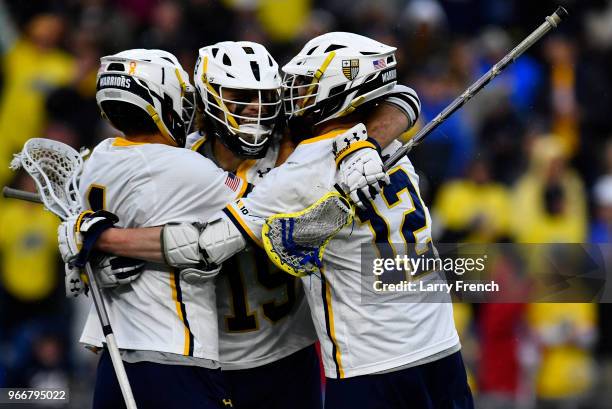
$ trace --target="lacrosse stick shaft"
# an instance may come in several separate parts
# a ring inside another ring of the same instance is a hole
[[[12,188],[7,187],[3,187],[2,193],[5,198],[13,198],[25,201],[42,204],[43,203],[40,197],[37,193],[30,192]]]
[[[432,120],[423,127],[409,142],[405,144],[392,155],[384,164],[385,172],[393,166],[414,146],[418,144],[448,118],[488,84],[491,80],[497,76],[508,66],[512,63],[528,49],[545,35],[550,30],[557,27],[561,20],[569,14],[564,7],[559,7],[552,15],[546,17],[546,21],[529,35],[511,51],[492,67],[492,68],[469,87]]]
[[[117,378],[127,409],[137,409],[136,404],[120,353],[110,322],[101,291],[97,284],[93,271],[89,263],[87,263],[85,269],[97,314],[99,318],[106,341],[108,350]]]
[[[102,297],[101,291],[98,285],[90,265],[87,263],[85,269],[97,314],[99,318],[106,341],[109,353],[118,381],[123,396],[128,409],[137,409],[136,403],[131,388],[119,350]],[[42,200],[38,194],[12,188],[4,187],[3,192],[4,197],[17,199],[42,204]]]

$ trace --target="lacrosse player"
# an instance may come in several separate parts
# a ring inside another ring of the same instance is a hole
[[[362,245],[376,246],[386,243],[416,243],[426,246],[431,241],[429,213],[418,192],[418,180],[409,159],[405,158],[389,171],[390,182],[378,197],[358,213],[356,225],[346,227],[329,244],[324,258],[325,269],[321,279],[311,276],[305,278],[305,290],[321,345],[327,381],[325,406],[329,408],[473,407],[472,400],[459,350],[460,345],[453,321],[451,304],[419,303],[388,303],[365,305],[360,303],[361,279],[359,262]],[[259,244],[264,219],[273,214],[300,211],[333,189],[336,181],[345,182],[352,168],[360,175],[367,173],[356,158],[367,157],[369,163],[376,163],[371,153],[378,154],[374,142],[366,137],[365,128],[349,115],[351,111],[385,93],[395,82],[395,57],[393,48],[363,37],[346,33],[331,33],[315,38],[285,67],[284,98],[291,126],[310,130],[315,137],[303,139],[284,164],[270,171],[248,196],[229,206],[203,228],[189,224],[167,225],[163,228],[163,245],[161,250],[157,229],[132,231],[131,242],[139,244],[129,252],[119,234],[114,238],[117,255],[162,259],[162,249],[166,262],[178,266],[220,263],[244,247],[248,239]],[[419,111],[416,96],[403,95],[402,101],[411,108],[414,115]],[[383,151],[383,155],[392,153],[399,145],[391,142]],[[107,246],[112,246],[114,231],[109,231]],[[357,199],[365,193],[357,188]]]
[[[300,282],[293,277],[273,270],[264,252],[256,247],[250,247],[225,263],[217,288],[220,334],[220,359],[231,388],[233,401],[238,407],[253,408],[315,408],[321,405],[319,368],[313,344],[316,337]],[[240,179],[255,183],[262,179],[278,160],[280,146],[273,136],[280,107],[280,82],[277,65],[262,45],[246,42],[223,42],[201,49],[194,76],[199,98],[200,130],[188,136],[186,145],[210,158],[223,168],[237,173]],[[368,123],[383,138],[397,137],[416,114],[410,115],[382,107],[375,120]],[[397,101],[405,89],[400,87],[387,98],[391,104],[400,107]],[[366,185],[357,180],[347,189],[353,192]],[[249,185],[243,182],[238,195],[246,193]],[[298,371],[301,376],[287,378],[287,373]],[[280,382],[285,386],[280,390],[276,387]],[[125,243],[125,249],[134,243]]]
[[[264,250],[254,246],[249,246],[224,263],[216,282],[220,357],[222,368],[225,372],[234,405],[240,408],[293,408],[313,409],[320,408],[322,403],[319,363],[315,348],[316,335],[300,280],[283,273],[269,261]],[[281,117],[281,81],[277,63],[262,45],[247,41],[234,42],[226,41],[201,48],[194,72],[194,82],[197,93],[197,131],[187,137],[187,146],[210,159],[223,169],[235,173],[243,182],[238,195],[243,196],[275,166],[279,157],[280,147],[278,134]],[[291,372],[300,373],[299,377],[286,377]]]
[[[451,304],[360,304],[360,245],[370,243],[374,246],[383,240],[425,243],[430,241],[428,212],[418,194],[416,175],[408,159],[390,171],[391,181],[380,196],[362,211],[357,225],[345,229],[330,243],[325,257],[326,269],[321,280],[308,276],[305,289],[322,349],[327,378],[326,407],[406,407],[415,403],[419,407],[441,407],[449,402],[461,407],[471,407],[471,398],[459,352],[460,344],[454,327]],[[363,126],[343,114],[388,92],[395,84],[395,62],[394,49],[363,37],[345,33],[331,33],[312,40],[286,68],[285,99],[291,120],[298,112],[300,119],[292,122],[303,129],[310,126],[316,137],[302,140],[285,164],[269,172],[247,197],[227,207],[224,212],[205,225],[203,231],[191,224],[166,225],[163,229],[163,252],[166,262],[176,266],[199,265],[203,262],[213,266],[244,248],[248,239],[258,244],[264,218],[272,214],[301,210],[335,187],[336,180],[347,186],[353,170],[365,180],[383,180],[373,165],[381,162],[375,143],[367,137]],[[131,230],[132,236],[114,236],[118,231],[110,231],[102,250],[113,249],[119,255],[163,260],[157,229]],[[402,101],[414,118],[418,112],[417,96],[402,95]],[[382,154],[391,153],[398,145],[390,144]],[[354,188],[358,200],[368,193]]]
[[[197,153],[183,148],[192,114],[188,110],[193,107],[193,90],[187,74],[173,55],[161,50],[132,49],[102,58],[97,80],[96,100],[104,117],[126,136],[105,140],[96,147],[84,167],[79,187],[84,205],[94,217],[81,217],[76,224],[79,229],[94,228],[104,210],[118,215],[120,227],[135,227],[155,226],[174,221],[206,218],[237,197],[244,184]],[[137,404],[141,407],[154,408],[186,407],[213,408],[232,407],[219,364],[217,319],[214,280],[200,280],[195,286],[181,279],[178,271],[161,264],[147,264],[139,278],[129,274],[129,268],[113,277],[121,286],[104,291],[105,302]],[[99,360],[93,408],[123,408],[123,401],[108,353],[104,351]],[[80,342],[95,348],[103,347],[104,338],[99,320],[92,306]],[[71,239],[73,227],[68,229],[60,227],[59,234],[63,254],[74,252],[76,245]],[[76,292],[83,289],[74,278]],[[109,266],[108,269],[125,270],[120,266]]]
[[[388,174],[391,181],[367,207],[358,211],[355,225],[345,227],[329,244],[324,257],[325,267],[320,279],[310,276],[305,278],[305,290],[321,344],[327,382],[325,408],[441,408],[445,407],[472,408],[473,404],[461,356],[459,339],[453,322],[452,303],[428,303],[427,295],[419,294],[418,303],[361,304],[360,254],[362,245],[370,244],[374,249],[383,244],[404,243],[427,248],[431,240],[430,215],[418,191],[418,178],[409,160],[404,157]],[[333,168],[342,165],[347,156],[376,150],[371,140],[366,138],[365,128],[349,115],[356,107],[374,98],[395,80],[395,49],[367,38],[350,33],[329,33],[313,39],[284,68],[283,97],[290,124],[309,130],[314,137],[303,138],[285,164],[272,170],[250,194],[230,205],[203,227],[184,224],[165,226],[162,232],[164,257],[170,265],[188,265],[194,261],[217,264],[244,247],[248,241],[260,242],[262,225],[266,217],[279,213],[299,212],[333,189],[338,178]],[[400,143],[392,143],[382,151],[383,155],[392,154]],[[418,101],[415,97],[411,103],[418,107]]]
[[[316,334],[300,280],[281,271],[272,264],[263,250],[255,245],[250,245],[224,263],[217,279],[217,302],[219,323],[221,364],[231,390],[232,400],[238,408],[274,408],[317,409],[322,403],[319,360],[314,345]],[[223,169],[235,173],[246,182],[240,192],[240,196],[246,196],[253,185],[257,185],[278,162],[281,148],[276,131],[281,119],[281,82],[276,62],[263,46],[250,42],[221,42],[200,49],[193,80],[197,91],[198,131],[188,136],[186,145],[212,160]],[[391,111],[387,116],[382,112],[379,118],[395,119],[402,128],[390,127],[396,137],[406,126],[406,114]],[[371,121],[372,129],[378,130],[387,124],[382,121]],[[299,377],[287,377],[291,373],[299,373]],[[397,98],[392,93],[389,99]]]

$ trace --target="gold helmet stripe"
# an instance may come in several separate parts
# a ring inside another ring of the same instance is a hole
[[[208,82],[206,72],[207,72],[208,58],[206,55],[203,62],[202,80],[206,86],[207,90],[209,91],[216,101],[219,107],[224,111],[227,118],[231,126],[237,129],[240,128],[234,117],[224,103],[221,98],[217,93],[210,83]]]
[[[178,79],[179,83],[181,87],[181,97],[184,97],[186,92],[186,84],[182,77],[178,68],[175,68],[175,73]]]
[[[336,55],[335,51],[331,51],[322,64],[317,70],[314,75],[313,79],[310,85],[307,90],[305,95],[301,102],[301,104],[297,104],[300,109],[303,108],[311,97],[315,87],[333,59]],[[299,116],[303,111],[295,114]]]

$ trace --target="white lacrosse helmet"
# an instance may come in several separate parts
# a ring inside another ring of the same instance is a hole
[[[100,68],[97,75],[97,87],[96,100],[104,116],[119,129],[125,132],[120,124],[129,122],[129,115],[135,112],[134,107],[141,109],[154,122],[153,130],[158,130],[167,140],[169,144],[183,147],[194,115],[194,89],[189,81],[189,77],[174,55],[166,51],[153,49],[131,49],[109,56],[102,57]]]
[[[243,41],[236,42],[227,41],[201,48],[194,72],[194,81],[199,100],[203,106],[206,131],[217,138],[234,153],[245,158],[258,158],[263,157],[277,127],[282,106],[281,97],[281,82],[277,63],[264,46],[253,42]]]
[[[313,126],[319,123],[346,115],[354,111],[358,106],[384,95],[395,86],[397,74],[396,67],[395,48],[363,36],[346,32],[331,32],[317,37],[308,42],[298,54],[282,68],[284,75],[282,86],[285,112],[290,122],[300,122],[308,126]]]

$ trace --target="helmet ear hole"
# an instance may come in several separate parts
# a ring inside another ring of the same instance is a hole
[[[163,119],[166,124],[172,124],[174,120],[173,107],[173,103],[171,97],[167,94],[164,93],[164,98],[162,104],[163,107],[162,110]]]
[[[164,94],[164,98],[162,102],[162,112],[161,112],[163,121],[167,128],[171,130],[174,138],[179,146],[184,146],[186,135],[186,126],[183,120],[181,113],[177,113],[174,109],[173,100],[168,94]]]

